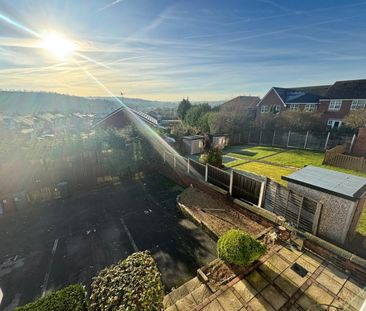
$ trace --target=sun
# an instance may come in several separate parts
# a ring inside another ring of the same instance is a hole
[[[72,41],[67,39],[67,38],[60,34],[52,32],[47,34],[42,38],[40,46],[45,49],[47,50],[54,56],[61,60],[65,60],[70,57],[72,56],[75,51],[76,46],[75,45]]]

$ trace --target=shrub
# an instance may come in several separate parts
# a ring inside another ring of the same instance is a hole
[[[241,266],[248,266],[264,254],[266,250],[266,246],[260,242],[256,240],[248,234],[244,232],[239,230],[231,229],[221,236],[218,241],[217,248],[219,258],[229,263],[234,264]]]
[[[103,270],[95,277],[91,286],[92,290],[90,301],[90,310],[127,310],[162,310],[162,302],[164,293],[159,271],[154,260],[148,251],[144,252],[138,252],[133,254],[124,260],[122,260],[115,265],[108,267]]]
[[[83,286],[79,284],[76,285],[71,285],[55,292],[51,293],[46,296],[26,305],[19,307],[14,310],[18,311],[76,311],[87,311],[86,293]]]

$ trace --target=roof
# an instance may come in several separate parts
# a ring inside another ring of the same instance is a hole
[[[204,139],[204,136],[200,135],[192,135],[190,136],[184,136],[183,139],[192,140]]]
[[[360,79],[362,80],[357,80],[339,81],[335,82],[329,89],[325,95],[324,97],[326,98],[333,99],[366,99],[366,79]]]
[[[363,196],[366,191],[366,178],[339,172],[309,165],[302,169],[293,173],[288,176],[283,176],[282,179],[317,190],[355,201]]]
[[[324,85],[320,86],[299,87],[295,88],[286,88],[274,87],[275,90],[285,104],[292,103],[318,103],[319,99],[323,98],[326,93],[331,86],[329,85]]]
[[[237,112],[238,111],[244,111],[252,109],[256,109],[256,105],[260,102],[260,98],[256,96],[238,96],[222,104],[220,108],[221,111],[233,112],[233,111]]]

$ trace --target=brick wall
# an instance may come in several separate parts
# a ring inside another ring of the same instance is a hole
[[[359,129],[357,137],[352,150],[352,153],[356,155],[362,156],[366,156],[366,128],[362,128],[360,129]]]
[[[262,100],[257,108],[256,118],[256,122],[259,123],[260,123],[262,114],[263,115],[265,115],[268,113],[261,113],[261,106],[266,105],[270,108],[272,106],[276,106],[276,105],[280,107],[280,111],[282,111],[286,109],[286,107],[284,107],[283,103],[273,88]]]

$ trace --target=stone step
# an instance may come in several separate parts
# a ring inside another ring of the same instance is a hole
[[[176,311],[190,310],[200,303],[206,298],[212,294],[208,287],[204,284],[196,277],[195,277],[170,293],[164,297],[164,306],[165,310],[170,311]]]
[[[201,283],[201,285],[193,290],[192,292],[188,292],[185,296],[178,300],[173,304],[172,304],[167,308],[164,310],[169,311],[186,311],[194,309],[195,307],[201,303],[206,299],[212,295],[212,293],[208,287],[207,285]]]

